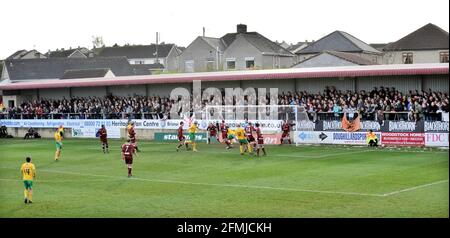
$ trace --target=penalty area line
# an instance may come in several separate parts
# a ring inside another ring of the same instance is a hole
[[[393,195],[409,191],[415,190],[426,187],[438,184],[444,183],[449,181],[448,179],[446,180],[442,180],[426,184],[412,187],[404,189],[391,192],[383,194],[384,197]]]
[[[95,179],[83,180],[84,179],[75,180],[36,180],[36,179],[32,182],[41,183],[57,183],[76,182],[94,182],[107,181],[124,180],[122,179],[117,178],[115,179],[108,179],[104,178],[106,179]],[[4,178],[0,178],[0,181],[20,182],[24,181],[22,180],[24,179],[16,179]]]

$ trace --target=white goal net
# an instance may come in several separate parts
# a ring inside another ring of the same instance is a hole
[[[203,119],[208,123],[212,123],[215,125],[219,125],[223,119],[233,130],[237,123],[243,124],[247,121],[253,123],[260,122],[262,132],[271,134],[282,133],[282,129],[281,127],[284,122],[291,124],[291,137],[295,136],[297,131],[309,131],[314,130],[314,124],[311,119],[306,110],[303,106],[293,105],[233,105],[229,106],[219,105],[215,106],[211,105],[206,105],[203,115]]]

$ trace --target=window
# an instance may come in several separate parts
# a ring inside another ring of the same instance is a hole
[[[402,56],[402,62],[405,64],[412,64],[413,62],[413,53],[403,53]]]
[[[133,63],[138,64],[145,64],[145,61],[141,60],[137,60]]]
[[[15,106],[15,101],[13,100],[8,100],[8,107],[10,108],[14,108]]]
[[[254,68],[255,64],[254,59],[254,57],[245,57],[246,67],[246,69],[250,69]]]
[[[440,63],[449,63],[449,52],[440,52]]]
[[[194,61],[192,60],[187,60],[189,61],[185,61],[185,72],[194,72]]]
[[[227,69],[230,70],[230,69],[234,69],[236,68],[235,65],[236,67],[235,63],[235,59],[233,58],[227,58],[226,61],[227,65]]]

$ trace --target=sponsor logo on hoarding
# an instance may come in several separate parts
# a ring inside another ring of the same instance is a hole
[[[341,122],[339,121],[323,121],[323,129],[324,131],[329,130],[340,130],[342,129]]]
[[[304,141],[305,140],[313,140],[315,137],[313,133],[304,132],[300,132],[299,134],[298,132],[298,137],[299,139]]]
[[[81,129],[77,128],[73,128],[72,131],[72,136],[75,137],[83,137],[84,135],[83,131]]]
[[[281,144],[281,134],[263,134],[264,142],[264,144]]]
[[[115,127],[126,127],[128,123],[125,121],[119,121],[113,120],[112,122],[111,120],[111,125]]]
[[[167,123],[166,124],[166,120],[161,120],[160,122],[160,126],[161,128],[165,128]]]
[[[157,141],[178,141],[178,137],[177,133],[166,133],[156,132],[155,135],[154,139]],[[207,137],[206,138],[206,133],[197,133],[195,136],[195,140],[198,141],[206,141]],[[183,135],[187,138],[189,137],[187,135]]]
[[[343,132],[341,133],[333,133],[333,140],[348,140],[357,141],[366,140],[366,134],[364,133],[353,133]]]
[[[425,137],[424,133],[399,132],[392,132],[388,133],[382,133],[382,144],[390,145],[411,146],[421,146],[425,145]]]
[[[366,145],[366,132],[344,132],[346,131],[338,132],[316,131],[311,132],[307,131],[301,131],[296,134],[295,138],[295,142],[300,143],[324,144],[353,144]],[[375,133],[380,141],[381,135],[380,131]]]
[[[136,122],[136,127],[142,127],[140,126],[147,127],[156,128],[161,127],[160,122],[158,121],[148,121],[144,120],[142,123],[138,122],[137,124]]]
[[[428,146],[437,146],[448,147],[449,145],[449,134],[447,133],[426,133],[425,136],[425,145]]]
[[[433,122],[425,122],[424,125],[425,132],[432,131],[449,132],[449,122],[435,121]]]
[[[411,132],[416,130],[416,122],[397,121],[389,121],[389,126],[388,130],[391,132],[392,131],[411,131]]]
[[[337,131],[341,131],[343,130],[341,121],[322,121],[323,125],[323,131],[332,130]],[[382,129],[381,128],[380,124],[376,121],[362,121],[360,122],[361,130],[369,131],[367,130],[379,131]]]
[[[328,136],[324,133],[322,132],[319,136],[319,137],[321,140],[321,141],[325,140]]]
[[[379,122],[375,121],[361,121],[361,129],[363,130],[367,130],[380,131],[381,128]]]
[[[310,130],[314,130],[315,128],[315,123],[310,121],[298,121],[296,126],[297,128],[297,130],[306,130],[306,131]]]

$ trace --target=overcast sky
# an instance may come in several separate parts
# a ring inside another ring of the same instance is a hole
[[[127,0],[11,0],[0,2],[1,33],[0,58],[2,59],[21,49],[36,49],[44,53],[51,49],[82,46],[92,48],[92,36],[102,36],[106,45],[122,44],[149,44],[155,42],[155,32],[160,32],[162,41],[187,47],[197,36],[202,35],[202,27],[206,27],[206,36],[219,37],[227,33],[236,31],[236,24],[242,23],[247,25],[248,31],[257,31],[272,40],[284,41],[291,43],[307,40],[316,40],[335,30],[345,31],[368,43],[384,43],[395,41],[409,33],[428,23],[433,23],[449,32],[449,0],[370,0],[274,0],[270,1],[252,0],[161,0],[157,1]]]

